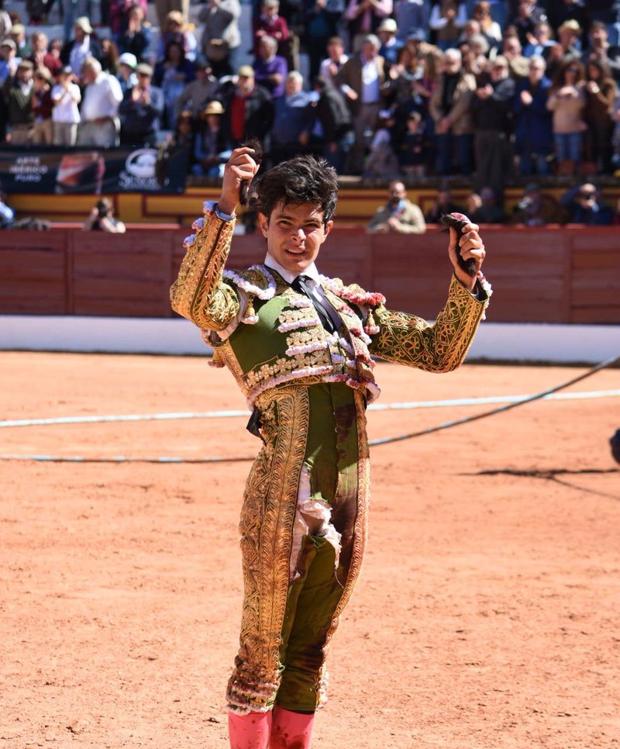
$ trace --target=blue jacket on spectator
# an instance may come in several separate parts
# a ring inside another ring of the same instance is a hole
[[[613,212],[608,206],[597,203],[591,208],[581,206],[576,204],[570,214],[569,223],[582,224],[590,226],[604,226],[611,225],[613,221]]]
[[[406,42],[409,35],[417,31],[421,30],[426,38],[430,15],[430,8],[431,4],[430,0],[398,0],[395,4],[394,11],[395,18],[398,26],[397,37],[400,42]]]
[[[304,132],[309,132],[313,123],[314,114],[309,105],[316,97],[302,91],[289,96],[283,96],[275,101],[275,115],[272,136],[274,143],[288,144],[298,142],[300,135]]]
[[[528,151],[538,154],[549,154],[553,149],[552,117],[546,105],[551,84],[549,78],[543,77],[537,86],[533,87],[528,79],[522,79],[517,82],[514,99],[515,127],[515,149],[518,155]],[[525,106],[521,100],[521,94],[524,90],[529,92],[533,99],[531,105]]]

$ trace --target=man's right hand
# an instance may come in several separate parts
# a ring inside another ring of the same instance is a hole
[[[239,202],[239,195],[242,181],[251,181],[258,170],[258,166],[253,157],[254,149],[246,147],[242,147],[234,150],[225,166],[221,195],[218,201],[218,207],[223,213],[234,214]]]

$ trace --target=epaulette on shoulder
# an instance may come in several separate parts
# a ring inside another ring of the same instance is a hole
[[[258,320],[253,303],[254,297],[262,301],[266,301],[274,297],[276,290],[276,280],[265,265],[254,265],[244,270],[237,271],[228,269],[223,272],[224,280],[235,285],[247,295],[247,305],[244,316],[241,322],[245,324],[255,324]]]
[[[369,292],[365,290],[357,284],[353,284],[345,285],[340,278],[329,278],[321,275],[321,282],[323,286],[341,299],[355,305],[363,307],[376,307],[385,303],[386,300],[384,295],[378,292]]]
[[[274,277],[264,265],[254,265],[244,270],[236,270],[228,269],[223,272],[223,276],[225,280],[235,285],[247,294],[248,296],[255,297],[264,301],[271,299],[275,295],[276,289],[276,282]]]

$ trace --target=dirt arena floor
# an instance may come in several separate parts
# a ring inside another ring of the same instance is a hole
[[[369,547],[362,577],[331,649],[331,701],[316,717],[316,749],[587,749],[620,747],[619,651],[620,647],[620,477],[611,458],[607,439],[620,424],[619,399],[539,402],[475,424],[373,450],[373,496]],[[49,747],[223,749],[227,746],[223,693],[236,647],[242,597],[237,523],[247,463],[181,465],[1,462],[0,527],[0,748]],[[190,411],[245,407],[228,374],[197,358],[1,353],[0,418]],[[99,456],[252,455],[257,440],[244,431],[245,419],[53,426],[0,429],[1,452]],[[381,364],[382,402],[531,393],[568,379],[580,369],[470,365],[442,377]],[[370,437],[399,434],[488,408],[479,406],[370,413]],[[620,388],[620,369],[600,373],[571,390]]]

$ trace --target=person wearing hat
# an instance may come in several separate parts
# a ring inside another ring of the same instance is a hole
[[[565,58],[569,56],[573,57],[580,58],[582,53],[581,40],[582,29],[579,23],[574,19],[568,19],[558,27],[558,42],[562,49],[562,56]]]
[[[195,74],[195,79],[187,84],[177,99],[176,111],[189,110],[194,118],[198,118],[209,102],[214,99],[219,88],[219,82],[212,72],[211,65],[204,57],[200,57],[194,64]]]
[[[71,67],[72,71],[75,76],[79,77],[81,73],[82,67],[87,58],[92,57],[100,61],[102,54],[100,46],[93,34],[93,29],[87,16],[82,16],[76,19],[73,29],[74,31],[74,37],[70,41],[66,42],[61,52],[61,60],[63,65]]]
[[[384,58],[379,55],[380,41],[373,33],[363,37],[361,41],[361,49],[344,64],[336,76],[336,84],[344,95],[352,115],[354,126],[355,141],[350,153],[349,173],[360,174],[362,170],[367,143],[367,132],[375,130],[378,114],[382,107],[382,103],[389,87],[386,74]]]
[[[81,118],[78,106],[81,101],[81,92],[79,87],[73,80],[72,69],[66,65],[61,71],[58,77],[58,82],[52,88],[51,95],[53,106],[52,116],[53,144],[60,146],[72,146],[76,145],[78,127]]]
[[[6,80],[12,78],[16,75],[17,67],[19,61],[16,56],[16,44],[11,38],[4,38],[0,44],[0,86],[4,84]]]
[[[138,63],[136,56],[132,53],[128,52],[124,52],[119,56],[118,63],[118,71],[116,76],[119,81],[123,95],[130,89],[134,87],[139,82],[136,74],[136,70]]]
[[[164,24],[160,28],[160,37],[157,49],[157,60],[160,61],[165,57],[169,46],[173,42],[181,45],[184,54],[184,58],[192,62],[196,59],[198,46],[195,35],[187,26],[183,14],[177,10],[172,10],[167,15]]]
[[[388,65],[396,65],[399,53],[403,46],[403,43],[397,39],[396,35],[397,27],[396,22],[393,18],[389,18],[382,21],[377,30],[377,35],[381,42],[379,53],[385,60]]]
[[[198,19],[204,26],[201,42],[202,53],[209,62],[216,78],[232,74],[236,67],[236,62],[241,41],[239,26],[239,19],[241,15],[241,8],[239,0],[209,0],[201,10]]]
[[[231,150],[228,136],[222,125],[224,110],[222,103],[216,100],[211,100],[202,111],[194,143],[192,173],[198,176],[219,177],[223,175],[224,164],[230,156]]]
[[[181,24],[187,23],[189,16],[189,12],[190,0],[155,0],[155,4],[159,28],[163,30],[169,17],[171,12],[174,12],[176,16],[180,18]]]
[[[119,107],[119,116],[121,124],[120,135],[121,145],[142,146],[155,144],[159,121],[164,109],[164,99],[163,92],[152,84],[153,69],[149,64],[141,63],[136,67],[137,83],[131,89],[127,90]]]
[[[18,65],[15,76],[7,81],[5,85],[5,95],[8,131],[7,139],[13,145],[24,145],[31,142],[31,138],[34,121],[34,114],[32,108],[32,100],[34,91],[33,70],[33,63],[28,60],[21,60]]]
[[[242,65],[239,69],[236,79],[223,85],[220,94],[224,108],[224,127],[230,138],[231,144],[235,147],[251,138],[256,138],[262,142],[271,130],[274,117],[274,109],[271,95],[266,89],[256,83],[254,69],[248,65]]]
[[[21,59],[31,58],[32,50],[26,39],[26,29],[24,25],[20,23],[17,23],[13,25],[9,34],[10,38],[12,38],[16,45],[17,57]]]

